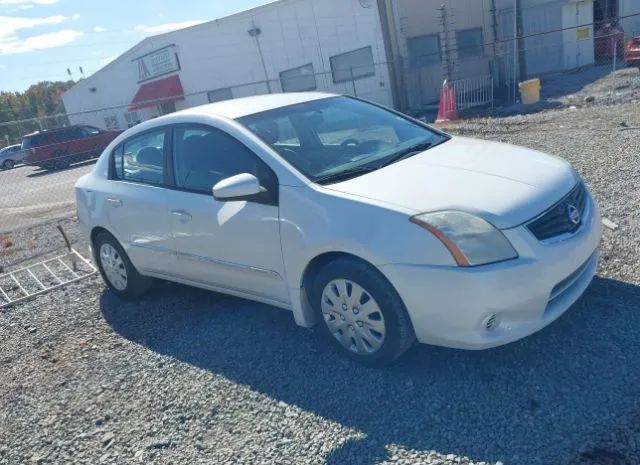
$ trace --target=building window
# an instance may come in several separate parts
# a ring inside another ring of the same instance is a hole
[[[373,58],[372,47],[369,46],[342,54],[330,57],[330,61],[334,84],[340,83],[368,77],[375,75],[375,70]]]
[[[170,114],[176,112],[176,109],[175,102],[171,101],[171,102],[162,103],[157,105],[160,115],[165,115]]]
[[[231,88],[221,88],[223,89],[218,89],[207,92],[207,95],[209,103],[212,103],[227,100],[233,99],[233,94]]]
[[[288,70],[280,72],[280,79],[283,92],[299,92],[315,90],[317,87],[313,64],[309,62],[309,64]]]
[[[140,123],[140,119],[137,111],[131,111],[133,112],[128,112],[124,114],[125,120],[127,124],[127,127],[130,128]]]
[[[409,60],[412,67],[417,68],[438,64],[441,62],[441,53],[440,38],[438,34],[431,34],[409,38],[407,41]]]
[[[459,57],[477,57],[483,55],[483,33],[482,28],[469,29],[456,31],[456,38],[458,53]]]
[[[119,129],[119,125],[117,116],[115,115],[111,115],[113,116],[108,116],[104,117],[105,125],[106,129],[109,130]]]

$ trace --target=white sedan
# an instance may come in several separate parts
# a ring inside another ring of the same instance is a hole
[[[123,133],[106,148],[92,172],[79,180],[75,188],[79,221],[91,245],[94,258],[109,288],[121,298],[138,298],[148,290],[156,277],[263,302],[290,310],[299,325],[308,327],[319,323],[335,346],[348,355],[367,364],[386,364],[396,359],[416,341],[456,348],[483,349],[512,342],[540,330],[564,313],[583,293],[595,274],[601,230],[598,208],[578,173],[562,159],[514,146],[447,135],[402,114],[354,98],[318,93],[301,93],[252,97],[197,107],[145,122]]]

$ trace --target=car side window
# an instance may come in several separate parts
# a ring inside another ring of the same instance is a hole
[[[218,129],[201,126],[195,127],[175,127],[174,132],[174,145],[173,149],[175,180],[177,187],[187,190],[211,194],[213,186],[223,179],[242,173],[247,173],[255,175],[267,189],[277,190],[277,181],[274,182],[275,176],[264,162],[242,143],[225,132]]]
[[[132,138],[126,141],[115,149],[113,153],[113,169],[112,178],[121,180],[159,185],[164,183],[164,147],[165,131],[163,130],[148,132]]]
[[[70,141],[79,139],[84,137],[84,134],[81,127],[76,127],[68,130],[61,134],[61,140],[64,141]]]
[[[88,126],[83,126],[81,129],[85,137],[100,135],[100,130],[94,127]]]

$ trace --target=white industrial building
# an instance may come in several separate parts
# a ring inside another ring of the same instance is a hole
[[[257,8],[181,30],[147,38],[93,75],[81,81],[62,97],[71,123],[91,124],[99,127],[120,128],[172,111],[220,100],[270,92],[320,90],[354,94],[387,105],[393,105],[390,80],[380,18],[374,0],[281,0]]]
[[[407,111],[419,111],[437,100],[443,80],[462,81],[464,92],[474,91],[474,87],[490,85],[496,89],[505,89],[522,79],[594,64],[594,22],[607,17],[627,16],[619,21],[628,33],[640,33],[640,16],[629,16],[640,12],[640,0],[519,0],[519,14],[515,15],[515,0],[279,0],[263,6],[181,30],[147,38],[90,77],[81,81],[64,95],[63,100],[71,122],[111,128],[123,128],[164,113],[219,100],[272,92],[319,90],[354,95]],[[516,29],[525,37],[519,41],[512,40]]]

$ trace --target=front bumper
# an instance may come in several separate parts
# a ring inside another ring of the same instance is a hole
[[[513,342],[538,331],[562,315],[585,291],[596,272],[598,257],[597,249],[602,233],[600,216],[596,204],[588,197],[588,214],[583,225],[576,233],[561,241],[546,243],[539,242],[523,225],[503,232],[519,253],[519,259],[488,265],[468,268],[402,264],[382,265],[380,269],[394,286],[403,300],[410,315],[418,340],[423,343],[463,349],[485,349]],[[494,314],[497,322],[489,330],[486,323]]]

